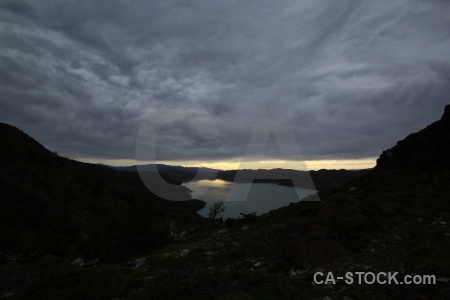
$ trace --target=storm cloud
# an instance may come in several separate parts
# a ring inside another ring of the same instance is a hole
[[[218,160],[237,159],[244,154],[261,108],[271,105],[285,112],[305,159],[353,159],[374,157],[406,135],[438,119],[450,98],[450,2],[434,0],[359,1],[348,0],[272,1],[213,1],[209,0],[181,1],[3,1],[0,5],[0,121],[18,126],[49,148],[66,156],[132,160],[135,156],[136,139],[142,127],[162,129],[156,143],[159,160]],[[195,128],[215,125],[209,134],[199,134]],[[277,157],[278,152],[269,145],[267,153]]]

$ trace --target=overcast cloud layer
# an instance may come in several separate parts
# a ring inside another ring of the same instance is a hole
[[[437,0],[355,1],[347,0],[311,1],[214,1],[210,0],[192,1],[47,1],[2,1],[0,5],[0,121],[12,124],[27,132],[48,148],[70,157],[96,157],[112,159],[134,158],[137,133],[146,121],[154,129],[169,121],[176,121],[163,128],[158,143],[159,159],[196,160],[225,160],[241,157],[253,131],[259,108],[271,104],[285,110],[305,159],[327,159],[375,157],[398,140],[440,118],[445,104],[450,103],[450,2]],[[214,123],[218,131],[200,137],[192,127],[186,127],[189,120],[207,128]]]

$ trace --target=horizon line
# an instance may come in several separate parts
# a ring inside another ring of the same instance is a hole
[[[267,164],[273,165],[273,169],[288,169],[308,171],[315,171],[323,169],[334,170],[338,170],[342,169],[351,170],[370,169],[375,167],[376,163],[376,158],[346,159],[304,160],[305,168],[303,169],[298,169],[290,168],[289,165],[298,165],[298,162],[282,161],[274,162],[273,160],[248,162],[222,161],[210,162],[212,161],[159,161],[155,162],[139,161],[128,159],[111,159],[93,158],[80,157],[76,158],[70,158],[85,163],[100,164],[115,167],[127,167],[139,165],[154,164],[160,164],[172,166],[176,166],[202,168],[207,168],[220,171],[233,170],[239,170],[241,163],[246,167],[241,169],[252,169],[250,170],[267,169],[261,166]]]

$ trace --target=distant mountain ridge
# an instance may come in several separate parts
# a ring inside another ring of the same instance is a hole
[[[163,171],[177,171],[196,172],[199,170],[206,172],[214,172],[219,171],[218,169],[214,169],[203,167],[192,167],[178,166],[162,164],[151,164],[126,166],[113,166],[102,164],[101,165],[120,171],[133,172],[137,172],[137,170],[138,166],[140,170],[145,171],[154,171],[156,166],[158,171],[162,172]]]
[[[281,168],[268,170],[240,170],[242,179],[246,182],[254,181],[257,182],[271,182],[286,186],[294,185],[290,179],[295,178],[301,178],[310,175],[315,187],[313,187],[309,184],[301,185],[298,187],[309,188],[313,188],[319,190],[330,189],[334,189],[356,178],[369,172],[372,169],[350,170],[341,169],[339,170],[331,170],[323,169],[315,171],[303,171],[288,169],[282,169]],[[139,165],[140,171],[155,171],[155,166],[161,175],[176,179],[183,181],[191,181],[200,169],[205,175],[198,179],[208,179],[210,180],[219,179],[227,181],[234,181],[236,174],[239,170],[222,170],[200,167],[192,167],[176,166],[160,164]],[[137,166],[131,166],[119,167],[104,165],[105,166],[119,171],[130,172],[137,172]],[[284,176],[287,179],[276,179]],[[217,171],[217,176],[213,178],[213,176]],[[275,178],[273,179],[260,179],[262,178]]]

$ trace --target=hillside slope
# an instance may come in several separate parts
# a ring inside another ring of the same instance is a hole
[[[105,167],[77,162],[57,155],[49,151],[33,139],[15,127],[5,124],[0,125],[0,257],[11,256],[39,257],[50,253],[64,257],[82,256],[107,260],[114,259],[133,253],[141,253],[167,241],[171,222],[197,222],[199,218],[195,214],[195,210],[201,208],[203,204],[195,201],[188,203],[174,203],[160,199],[149,192],[144,186],[136,174],[115,171]]]
[[[400,141],[392,148],[383,152],[377,161],[376,170],[406,169],[425,170],[433,170],[431,169],[441,170],[450,166],[450,107],[448,104],[445,108],[444,113],[441,119],[431,124],[418,132],[411,134],[404,139]]]
[[[307,269],[322,267],[340,274],[353,270],[380,272],[394,270],[402,274],[429,274],[446,278],[450,277],[450,232],[448,226],[450,219],[450,106],[446,106],[443,117],[419,132],[411,134],[392,148],[381,153],[374,170],[342,186],[338,191],[321,193],[321,203],[300,203],[272,212],[271,222],[286,223],[277,242],[276,251],[294,265],[300,268]],[[436,286],[383,286],[379,285],[347,286],[340,283],[340,287],[353,289],[352,293],[358,297],[390,299],[393,295],[406,299],[445,299],[450,295],[450,289],[441,283]]]

